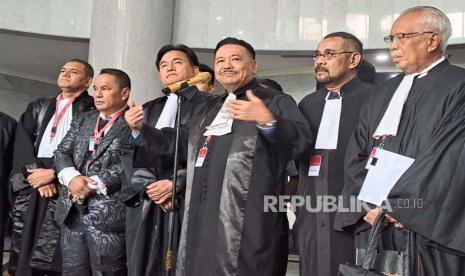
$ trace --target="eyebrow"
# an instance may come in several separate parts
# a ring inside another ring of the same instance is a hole
[[[329,52],[334,52],[337,50],[331,49],[325,48],[327,49],[325,49],[321,52],[322,51],[317,50],[314,52],[321,53],[324,52],[322,53]]]
[[[176,57],[171,60],[172,61],[183,61],[185,60],[179,57]],[[167,60],[164,60],[160,61],[160,64],[166,63],[170,62]]]
[[[242,56],[238,54],[235,54],[231,55],[231,57],[242,57]],[[218,56],[220,57],[216,57],[215,60],[217,60],[221,58],[226,58],[222,56]]]
[[[63,67],[59,70],[61,71],[62,70],[68,70],[75,71],[79,72],[80,70],[77,68],[69,68]]]

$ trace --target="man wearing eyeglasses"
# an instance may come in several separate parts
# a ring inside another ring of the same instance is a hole
[[[378,91],[362,109],[359,124],[349,142],[345,163],[345,177],[344,198],[349,200],[350,196],[355,196],[364,201],[380,206],[382,200],[387,198],[386,220],[390,225],[382,230],[384,238],[389,237],[389,243],[383,243],[384,249],[403,251],[409,229],[413,238],[412,242],[414,249],[409,254],[410,274],[415,275],[465,275],[465,236],[463,232],[465,217],[463,196],[465,192],[465,179],[463,163],[463,147],[465,136],[465,69],[450,65],[444,57],[447,42],[452,32],[450,21],[441,10],[431,7],[414,7],[403,12],[393,25],[389,36],[385,37],[394,63],[403,73],[380,86]],[[337,228],[355,231],[358,245],[368,240],[368,230],[381,210],[376,208],[366,212],[338,213]],[[363,192],[373,187],[373,178],[378,180],[370,194]],[[379,178],[388,172],[392,177]],[[371,199],[374,193],[380,200]],[[386,157],[397,162],[393,165]],[[392,273],[400,271],[382,271]]]
[[[303,98],[299,105],[300,110],[309,123],[312,134],[316,139],[300,160],[298,195],[311,199],[314,206],[318,196],[337,196],[341,194],[344,180],[343,163],[347,142],[358,121],[359,112],[363,103],[371,94],[374,89],[373,85],[360,81],[357,76],[357,71],[361,63],[363,52],[363,45],[354,35],[344,32],[330,33],[319,43],[314,56],[315,63],[314,67],[316,79],[320,85],[319,89]],[[332,230],[335,212],[329,212],[322,210],[312,212],[304,207],[299,208],[294,230],[296,235],[296,242],[300,256],[300,275],[337,275],[338,265],[342,263],[353,262],[353,252],[354,244],[352,234]]]

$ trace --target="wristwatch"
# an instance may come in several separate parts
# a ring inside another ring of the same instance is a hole
[[[271,119],[271,121],[264,124],[259,125],[262,127],[273,127],[275,126],[277,121],[273,119],[272,121]]]

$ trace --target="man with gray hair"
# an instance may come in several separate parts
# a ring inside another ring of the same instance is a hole
[[[390,34],[383,39],[388,43],[393,62],[403,73],[381,85],[379,90],[362,109],[358,126],[352,136],[346,154],[344,196],[346,207],[352,196],[372,204],[373,210],[366,212],[339,213],[335,222],[337,229],[355,231],[357,248],[363,248],[367,240],[370,226],[381,211],[379,207],[385,198],[389,204],[385,219],[390,225],[383,230],[385,250],[403,250],[406,235],[413,237],[413,252],[410,259],[410,275],[465,275],[465,237],[462,233],[465,221],[463,194],[465,194],[465,175],[463,146],[465,139],[465,70],[449,64],[443,54],[452,31],[450,21],[441,10],[431,7],[414,7],[403,12],[393,25]],[[380,271],[391,273],[402,273],[402,271]]]

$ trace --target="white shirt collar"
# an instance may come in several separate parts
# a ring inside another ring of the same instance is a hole
[[[421,78],[427,75],[428,71],[429,71],[440,63],[445,60],[445,57],[443,56],[437,60],[430,65],[422,71],[420,73],[417,78]]]

